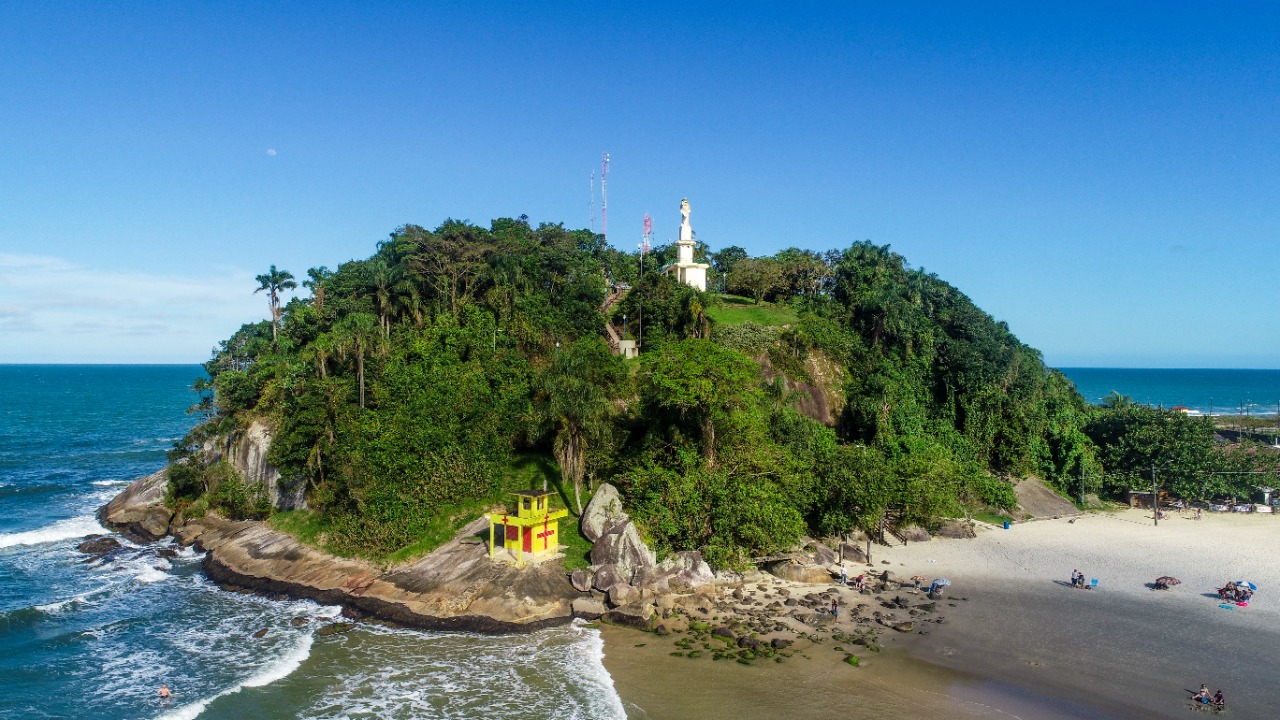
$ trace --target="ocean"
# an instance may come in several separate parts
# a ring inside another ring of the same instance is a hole
[[[1137,403],[1168,408],[1183,406],[1204,414],[1234,414],[1275,415],[1280,409],[1280,370],[1256,369],[1164,369],[1060,368],[1089,402],[1097,404],[1113,391],[1129,396]]]
[[[198,553],[166,545],[126,548],[107,560],[93,560],[75,550],[84,534],[104,533],[92,513],[133,479],[164,466],[166,450],[193,425],[185,410],[195,399],[188,386],[202,372],[198,366],[0,366],[0,688],[0,718],[154,719],[283,718],[624,718],[623,706],[603,665],[603,642],[598,631],[578,624],[522,636],[497,637],[416,631],[362,623],[349,633],[318,637],[316,631],[338,616],[339,609],[304,601],[282,601],[222,590],[203,577]],[[175,696],[163,703],[156,693],[164,682]]]

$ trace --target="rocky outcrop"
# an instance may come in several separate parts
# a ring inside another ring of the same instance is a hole
[[[656,556],[645,544],[634,524],[629,520],[609,526],[592,547],[590,558],[593,566],[611,564],[615,566],[620,576],[626,581],[630,581],[643,569],[653,569],[656,565]]]
[[[136,480],[97,512],[97,519],[101,525],[119,533],[134,542],[143,543],[153,542],[167,535],[174,512],[164,504],[168,488],[168,476],[166,468]]]
[[[765,563],[763,570],[779,578],[793,582],[811,584],[830,583],[832,578],[831,574],[826,566],[820,566],[807,559],[793,558],[784,558]]]
[[[485,544],[464,541],[487,527],[484,517],[463,528],[450,542],[417,561],[386,571],[362,561],[336,557],[309,547],[258,522],[240,522],[208,517],[189,521],[175,533],[184,544],[193,544],[205,551],[204,570],[214,580],[222,584],[271,594],[283,594],[344,606],[350,615],[366,615],[412,627],[436,630],[461,630],[485,633],[523,632],[566,623],[572,618],[572,601],[581,596],[570,584],[559,562],[548,562],[520,568],[489,560]]]
[[[613,525],[625,522],[630,519],[622,508],[622,501],[615,487],[607,483],[603,483],[598,488],[582,514],[581,523],[582,534],[589,540],[594,543],[603,535],[607,528]]]
[[[843,368],[820,351],[812,350],[805,359],[804,369],[809,381],[796,380],[775,369],[767,353],[753,357],[761,366],[763,380],[769,384],[781,376],[787,396],[794,398],[793,403],[797,411],[829,427],[834,427],[845,405],[843,386],[845,372]]]
[[[206,462],[210,464],[225,461],[232,465],[242,477],[248,486],[260,488],[267,496],[273,508],[284,511],[306,508],[305,493],[306,483],[304,478],[282,479],[279,469],[267,462],[267,457],[272,441],[272,430],[263,420],[254,420],[247,428],[207,441],[203,447]]]

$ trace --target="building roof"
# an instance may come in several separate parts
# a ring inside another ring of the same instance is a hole
[[[549,496],[554,494],[554,491],[531,489],[529,490],[517,491],[512,494],[522,497],[530,497],[532,498]]]

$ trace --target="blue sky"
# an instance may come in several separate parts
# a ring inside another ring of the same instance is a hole
[[[252,277],[273,263],[294,273],[371,254],[375,243],[400,224],[517,216],[587,227],[590,174],[610,152],[610,241],[634,249],[647,211],[659,242],[676,235],[679,198],[689,197],[699,239],[764,255],[791,245],[823,250],[870,238],[954,284],[1058,366],[1278,367],[1274,273],[1280,254],[1280,10],[1268,4],[1063,4],[1048,10],[1017,4],[819,4],[561,3],[475,3],[437,9],[419,4],[0,4],[0,362],[197,362],[241,323],[268,315]]]

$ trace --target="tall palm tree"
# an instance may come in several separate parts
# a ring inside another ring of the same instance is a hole
[[[560,466],[563,482],[573,484],[578,515],[582,513],[581,493],[586,470],[586,454],[589,445],[601,435],[613,410],[608,394],[609,386],[616,383],[616,363],[606,347],[593,348],[586,343],[599,341],[593,337],[590,341],[576,343],[557,354],[552,364],[541,376],[534,408],[539,434],[554,434],[553,452]]]
[[[359,406],[362,410],[365,406],[365,355],[371,350],[379,348],[383,339],[380,320],[370,313],[352,313],[344,318],[334,329],[338,349],[345,356],[348,351],[356,355],[359,396]]]
[[[324,283],[332,276],[332,272],[325,266],[307,269],[308,280],[303,281],[303,285],[312,291],[313,303],[316,310],[323,313],[325,304],[326,294]]]
[[[292,274],[287,271],[277,270],[276,266],[272,263],[268,273],[256,276],[256,280],[260,283],[260,287],[254,291],[255,295],[259,291],[268,290],[269,306],[272,321],[273,343],[278,339],[278,324],[281,315],[279,293],[284,290],[296,289],[297,285]]]

